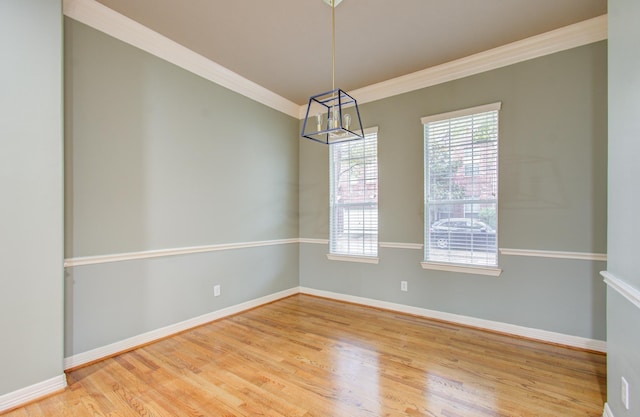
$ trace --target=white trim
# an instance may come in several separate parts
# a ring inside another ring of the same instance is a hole
[[[377,264],[379,263],[379,257],[361,256],[352,255],[330,254],[326,254],[327,259],[330,260],[335,261],[354,262],[358,263]]]
[[[0,396],[0,413],[23,405],[32,401],[34,401],[63,390],[67,387],[66,375],[64,374],[49,379]]]
[[[637,307],[640,308],[640,291],[632,286],[621,279],[615,276],[611,273],[607,271],[603,271],[600,273],[604,278],[604,282],[610,287],[616,291],[623,296]]]
[[[173,335],[198,326],[252,309],[299,293],[299,289],[295,287],[293,288],[238,304],[177,323],[154,330],[111,344],[64,358],[64,368],[66,370],[103,359],[138,347]]]
[[[379,242],[379,247],[384,248],[405,249],[418,250],[422,250],[423,248],[423,244],[415,243],[390,242]]]
[[[370,102],[413,91],[496,69],[528,60],[608,39],[608,15],[601,16],[561,28],[486,51],[389,80],[351,91],[350,94],[357,99],[360,104]],[[300,118],[304,118],[305,106],[300,109]]]
[[[565,259],[587,260],[596,261],[607,261],[607,254],[599,253],[568,252],[564,251],[529,250],[525,249],[521,249],[499,248],[500,254],[505,255],[518,256],[541,257]]]
[[[299,105],[290,101],[210,60],[129,18],[93,0],[63,0],[63,11],[64,15],[160,58],[233,91],[290,116],[297,118],[299,113]]]
[[[501,102],[492,103],[458,110],[426,116],[421,118],[421,123],[424,125],[432,122],[439,121],[467,116],[475,114],[484,113],[492,111],[499,111],[501,108]]]
[[[591,339],[516,325],[449,313],[371,299],[304,287],[300,287],[300,293],[338,300],[388,310],[464,325],[541,341],[600,352],[606,352],[606,341]]]
[[[606,402],[604,406],[603,417],[615,417],[613,413],[607,403]]]
[[[457,265],[445,263],[427,262],[420,262],[423,269],[462,273],[484,275],[497,277],[501,275],[502,269],[494,267],[485,267],[473,265]]]
[[[299,243],[299,239],[295,238],[285,239],[273,240],[211,245],[190,247],[165,249],[135,252],[124,253],[72,258],[68,258],[64,260],[64,267],[72,267],[105,263],[145,259],[160,257],[182,255],[217,251],[269,246],[287,244]]]
[[[350,93],[362,104],[477,74],[531,59],[607,39],[608,33],[608,17],[607,14],[453,61],[355,90]],[[94,0],[63,0],[63,11],[64,15],[167,61],[222,86],[272,108],[302,120],[306,112],[306,103],[301,105],[294,103],[163,36],[156,32],[118,13]]]
[[[299,243],[328,245],[329,239],[303,238],[283,239],[198,246],[123,253],[71,258],[64,259],[64,267],[73,267],[106,263],[155,258],[159,257],[183,255],[219,251]],[[584,260],[607,261],[607,254],[571,252],[548,251],[499,248],[500,254],[505,255],[541,257]],[[379,242],[379,248],[418,250],[423,250],[423,244],[398,242]],[[422,266],[426,269],[454,270],[458,272],[465,272],[458,269],[453,269],[447,264],[435,264],[429,263],[428,267]],[[484,270],[488,268],[471,267],[474,273],[484,273],[476,271],[480,269]],[[489,268],[492,272],[487,275],[493,275],[496,268]],[[467,269],[469,267],[458,267]]]
[[[158,329],[101,347],[64,358],[64,368],[67,370],[106,358],[167,337],[186,330],[282,299],[299,293],[312,295],[384,309],[429,318],[465,325],[537,340],[601,352],[606,352],[606,342],[515,325],[476,318],[371,299],[303,287],[296,287],[276,293],[265,296]],[[0,397],[0,412],[4,400],[16,395],[13,393]],[[65,386],[57,386],[58,390]]]
[[[318,244],[329,244],[329,240],[327,239],[304,238],[303,238],[299,238],[299,243]]]

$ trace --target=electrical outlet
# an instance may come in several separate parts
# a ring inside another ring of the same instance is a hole
[[[401,291],[405,291],[404,292],[408,291],[408,288],[407,281],[401,281]]]
[[[629,386],[627,380],[623,377],[621,377],[621,400],[626,410],[629,410]]]
[[[221,288],[220,285],[215,285],[214,288],[214,296],[220,296],[221,292]]]

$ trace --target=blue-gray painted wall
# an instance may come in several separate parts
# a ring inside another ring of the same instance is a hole
[[[2,195],[0,203],[0,395],[63,375],[63,213],[62,58],[63,38],[60,0],[2,0],[0,4],[0,50],[2,54],[0,70],[0,188]]]
[[[615,277],[640,292],[640,265],[638,235],[640,231],[640,219],[637,208],[640,203],[640,194],[637,180],[640,176],[640,54],[638,43],[640,39],[640,3],[634,0],[609,0],[609,213],[608,228],[609,261],[606,269]],[[608,404],[615,417],[628,417],[640,415],[640,309],[629,300],[610,287],[607,296],[608,385]],[[628,381],[630,393],[630,409],[626,411],[621,401],[621,377]]]
[[[294,238],[298,237],[298,121],[73,20],[65,18],[65,232],[65,257],[72,258]],[[65,357],[78,354],[224,308],[298,286],[298,244],[278,245],[66,268],[65,293]],[[214,285],[221,285],[221,297],[214,297]]]
[[[283,245],[68,268],[63,280],[62,258],[289,238],[328,238],[328,148],[298,139],[299,121],[256,103],[69,19],[65,20],[64,159],[62,153],[62,18],[60,1],[12,0],[0,3],[2,51],[17,64],[0,68],[5,79],[16,80],[2,99],[2,184],[6,197],[2,205],[2,285],[0,311],[2,327],[0,396],[61,374],[63,357],[77,354],[177,322],[299,285],[598,339],[605,338],[605,289],[597,272],[607,268],[603,262],[501,256],[502,275],[498,278],[421,270],[421,250],[381,248],[379,266],[326,261],[326,246],[317,244]],[[361,106],[365,126],[379,126],[381,242],[422,243],[422,116],[502,100],[500,151],[500,246],[511,248],[605,253],[607,152],[606,104],[606,42],[600,42]],[[623,328],[618,309],[610,313],[609,329]],[[633,355],[614,364],[614,370],[637,362]],[[222,284],[223,297],[213,298],[213,284]],[[62,184],[63,158],[65,179],[63,240]],[[399,292],[399,280],[408,280],[410,292]],[[622,342],[621,357],[632,351]]]
[[[499,247],[512,249],[591,253],[606,253],[607,189],[607,42],[599,42],[363,105],[361,111],[365,127],[378,126],[380,242],[422,243],[424,210],[423,183],[423,116],[502,101],[499,124]],[[421,250],[381,248],[379,265],[357,264],[326,260],[326,245],[302,244],[300,261],[300,283],[305,287],[402,304],[600,340],[605,340],[605,286],[598,272],[607,267],[606,262],[499,255],[499,265],[504,270],[499,278],[421,269],[419,262],[424,258]],[[300,144],[300,235],[304,238],[328,239],[328,153],[326,148],[310,142]],[[408,281],[409,292],[400,292],[400,280]]]

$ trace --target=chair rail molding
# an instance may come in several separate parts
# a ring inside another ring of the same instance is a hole
[[[65,258],[64,262],[64,268],[105,263],[154,258],[161,257],[192,254],[209,252],[250,248],[268,246],[299,243],[299,239],[294,238],[282,239],[263,241],[243,242],[239,243],[217,244],[200,246],[143,251],[82,257]]]
[[[498,248],[501,255],[518,256],[541,257],[551,258],[598,261],[607,261],[607,254],[599,253],[576,252],[560,251],[522,249]]]
[[[640,308],[640,291],[627,283],[623,280],[617,277],[610,272],[606,271],[602,271],[601,274],[604,278],[604,281],[608,286],[616,291],[628,300],[637,307]]]
[[[424,246],[422,243],[416,243],[394,242],[379,242],[379,247],[382,248],[404,249],[417,250],[422,250]]]

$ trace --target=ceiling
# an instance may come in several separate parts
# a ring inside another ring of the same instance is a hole
[[[336,9],[336,88],[350,91],[457,59],[608,13],[607,0],[344,0]],[[309,96],[331,90],[331,8],[320,0],[97,0],[102,4],[130,18],[244,77],[299,105],[307,104]]]

